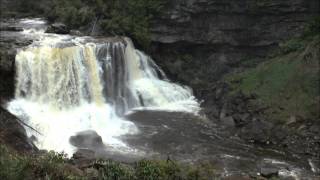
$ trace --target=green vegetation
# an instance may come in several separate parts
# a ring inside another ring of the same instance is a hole
[[[200,180],[211,179],[216,176],[214,168],[209,164],[203,164],[196,166],[183,165],[172,161],[150,160],[142,160],[136,163],[130,164],[126,164],[115,162],[111,160],[98,160],[92,163],[92,165],[83,169],[79,169],[69,163],[70,159],[67,159],[65,155],[57,153],[51,152],[38,155],[20,155],[9,149],[3,145],[0,145],[0,179],[21,180],[30,179],[92,179],[93,177],[106,180],[173,180],[177,179],[182,180]],[[93,173],[87,170],[92,169],[97,173]]]
[[[37,158],[32,156],[27,156],[19,155],[13,152],[6,147],[0,144],[0,179],[8,179],[12,180],[27,179],[66,179],[71,175],[64,171],[65,159],[65,155],[52,152],[43,155],[39,155]]]
[[[312,19],[306,27],[305,29],[304,36],[306,38],[310,37],[311,36],[319,36],[320,28],[320,16],[316,16],[316,17]]]
[[[131,37],[135,42],[145,50],[148,50],[151,41],[150,28],[151,23],[155,16],[160,16],[163,12],[164,8],[169,1],[167,0],[40,0],[36,1],[32,0],[13,0],[10,4],[15,5],[9,10],[4,9],[4,14],[9,14],[17,11],[24,14],[24,16],[45,16],[51,21],[57,21],[62,22],[72,28],[79,28],[90,31],[96,23],[101,27],[101,30],[104,35],[123,35]]]
[[[249,69],[241,73],[233,74],[227,76],[226,79],[233,89],[231,95],[240,91],[248,95],[251,94],[256,94],[258,98],[251,101],[255,105],[262,105],[267,108],[268,106],[266,114],[271,119],[281,122],[285,122],[294,116],[297,120],[315,120],[320,118],[320,78],[319,71],[320,73],[319,61],[320,35],[316,32],[320,32],[319,25],[319,18],[315,18],[317,19],[308,25],[306,32],[302,37],[290,40],[280,45],[280,48],[273,58],[261,64],[254,68]]]
[[[297,38],[293,39],[291,39],[285,42],[280,44],[279,54],[281,55],[282,54],[287,54],[291,52],[299,51],[303,49],[305,44],[303,43],[306,43]]]
[[[77,28],[85,26],[88,28],[92,28],[94,23],[97,22],[101,25],[102,30],[105,34],[118,35],[124,35],[129,36],[145,49],[147,49],[150,43],[150,24],[153,18],[160,15],[168,0],[67,0],[69,1],[61,0],[52,0],[52,8],[47,15],[50,20],[62,21],[73,28]]]

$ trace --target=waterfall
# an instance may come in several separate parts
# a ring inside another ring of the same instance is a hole
[[[194,113],[199,112],[199,105],[190,88],[170,82],[162,71],[149,56],[136,49],[129,38],[100,39],[72,37],[67,35],[50,35],[42,33],[41,37],[30,46],[20,50],[16,56],[16,86],[15,99],[9,103],[8,109],[42,133],[43,136],[29,130],[28,135],[37,137],[36,145],[41,148],[71,153],[74,149],[68,142],[68,138],[78,132],[91,129],[97,131],[102,137],[105,144],[120,147],[127,146],[115,137],[126,134],[137,133],[137,129],[133,123],[125,120],[124,115],[135,110],[141,110],[184,111]]]

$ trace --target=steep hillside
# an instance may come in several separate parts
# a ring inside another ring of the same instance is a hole
[[[320,118],[320,96],[319,57],[320,40],[318,36],[304,40],[292,40],[285,44],[284,44],[282,48],[285,52],[259,65],[255,68],[249,69],[241,73],[234,74],[228,77],[228,80],[232,87],[232,93],[239,91],[243,92],[246,95],[254,94],[258,97],[252,101],[255,104],[259,104],[266,107],[266,115],[271,119],[286,123],[294,123],[301,120],[315,120]],[[290,50],[289,48],[295,48]]]

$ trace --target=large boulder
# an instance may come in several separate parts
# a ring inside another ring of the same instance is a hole
[[[69,140],[72,145],[79,148],[89,148],[89,149],[97,147],[102,147],[104,146],[103,143],[101,136],[96,132],[92,130],[87,130],[89,131],[84,131],[77,134],[75,136],[71,136]]]
[[[261,167],[260,169],[260,173],[263,177],[270,178],[276,176],[278,176],[279,171],[278,168],[274,167],[270,167],[264,166],[266,167]]]
[[[19,119],[6,110],[0,106],[0,143],[2,143],[6,145],[19,152],[33,152],[38,150],[28,138],[26,134],[26,132],[24,128],[21,124]]]
[[[240,137],[248,141],[253,143],[264,144],[268,144],[270,143],[270,139],[273,126],[272,124],[266,121],[260,120],[254,120],[242,128],[240,133]]]
[[[55,24],[51,24],[46,31],[46,33],[64,34],[69,34],[70,32],[70,30],[65,24],[61,23],[53,23]]]

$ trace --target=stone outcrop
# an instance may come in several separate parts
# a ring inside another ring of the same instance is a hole
[[[76,147],[81,148],[93,148],[102,147],[104,146],[102,141],[102,137],[96,132],[92,130],[88,130],[79,133],[74,136],[71,136],[69,141],[71,142],[69,143]]]
[[[242,93],[229,98],[228,94],[230,87],[222,82],[225,75],[231,72],[240,72],[246,69],[251,68],[268,59],[273,51],[279,48],[280,43],[292,38],[300,36],[305,30],[306,25],[315,17],[320,15],[320,2],[316,0],[241,0],[175,0],[170,2],[164,15],[157,17],[152,26],[152,44],[151,53],[157,64],[161,66],[172,80],[186,84],[192,87],[198,99],[203,100],[202,106],[205,114],[212,120],[229,128],[235,127],[240,131],[233,131],[243,139],[252,142],[265,145],[272,144],[280,144],[285,147],[292,147],[291,141],[306,147],[305,140],[313,136],[306,135],[301,137],[289,136],[286,128],[279,128],[275,126],[267,119],[263,119],[263,107],[252,106],[249,102],[258,97],[245,97]],[[296,152],[310,154],[307,148],[293,148]],[[320,146],[309,145],[316,150]]]
[[[13,97],[14,93],[15,73],[15,57],[16,53],[19,49],[27,46],[32,43],[32,39],[28,37],[21,35],[19,31],[23,28],[16,24],[15,20],[8,19],[8,20],[1,19],[0,26],[0,64],[0,104],[4,103],[4,102]]]
[[[221,96],[229,89],[223,84],[218,83],[227,73],[241,71],[247,68],[255,66],[268,58],[273,50],[279,48],[279,44],[288,39],[299,36],[303,33],[306,25],[313,18],[319,14],[320,1],[314,0],[296,0],[290,1],[280,0],[245,0],[241,1],[235,0],[176,0],[169,3],[168,9],[164,15],[157,17],[152,26],[152,56],[155,60],[173,80],[191,86],[194,90],[196,95],[200,100],[204,100],[203,106],[207,115],[218,120],[224,104]]]
[[[304,30],[305,26],[311,18],[319,14],[319,1],[315,0],[295,0],[291,1],[281,0],[245,0],[241,1],[235,0],[175,0],[170,2],[168,9],[164,15],[157,17],[152,26],[152,55],[156,60],[158,64],[168,72],[172,79],[188,84],[194,88],[199,98],[207,100],[206,96],[199,96],[199,92],[211,88],[213,84],[228,72],[237,70],[252,66],[260,62],[269,54],[270,50],[277,48],[281,41],[300,35]],[[255,62],[245,62],[249,59],[255,59]]]
[[[26,135],[26,132],[24,128],[19,122],[22,122],[9,112],[0,106],[0,143],[3,143],[7,145],[15,150],[19,152],[33,152],[37,150],[37,149],[33,144],[28,138]]]
[[[243,46],[256,47],[276,44],[283,39],[297,35],[303,28],[303,26],[310,16],[318,14],[319,6],[319,1],[313,0],[295,0],[291,1],[279,0],[245,0],[241,1],[233,0],[176,0],[170,2],[170,7],[168,12],[154,23],[153,30],[153,41],[166,44],[184,42],[195,44],[213,44],[236,46],[234,47]]]
[[[46,33],[51,33],[62,34],[66,34],[70,33],[70,31],[66,25],[62,23],[53,23],[55,24],[51,24],[46,31]]]

